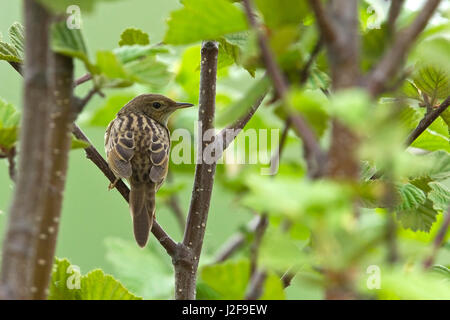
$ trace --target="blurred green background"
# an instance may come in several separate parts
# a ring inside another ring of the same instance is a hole
[[[121,279],[121,275],[115,274],[113,268],[106,259],[106,238],[119,238],[134,242],[131,220],[127,204],[116,190],[108,191],[108,181],[102,174],[86,157],[83,150],[73,150],[70,155],[70,161],[57,249],[57,257],[67,257],[74,264],[80,266],[82,273],[99,267]],[[120,33],[129,26],[137,27],[149,33],[151,42],[156,43],[162,40],[166,26],[165,22],[171,10],[181,5],[177,0],[154,1],[144,0],[130,0],[114,2],[100,3],[92,14],[83,15],[83,32],[87,42],[88,49],[92,54],[98,50],[116,48]],[[236,205],[232,196],[219,184],[215,184],[205,243],[205,256],[214,253],[223,241],[251,218],[251,214]],[[0,64],[0,96],[20,109],[22,98],[22,79],[7,63]],[[0,161],[0,211],[0,241],[3,241],[7,218],[13,187],[8,175],[7,161]],[[22,22],[21,1],[2,1],[2,9],[0,13],[0,30],[5,36],[10,25],[16,21]],[[159,201],[157,205],[157,220],[175,240],[179,241],[181,236],[180,229],[171,211]],[[183,210],[187,212],[189,204],[194,171],[190,173],[177,174],[175,181],[183,183],[184,187],[178,194]],[[100,152],[104,155],[103,142],[104,129],[88,127],[80,125]],[[96,96],[88,105],[87,112],[101,106],[105,102]],[[145,250],[161,250],[160,245],[152,237]],[[87,84],[76,90],[81,97],[89,88]],[[85,71],[81,64],[76,64],[77,76],[81,76]],[[167,265],[170,273],[171,266]]]

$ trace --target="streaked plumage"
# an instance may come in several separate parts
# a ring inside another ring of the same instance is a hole
[[[130,184],[130,209],[133,220],[134,235],[138,244],[142,247],[146,245],[155,214],[155,194],[163,183],[166,177],[168,170],[170,143],[170,136],[167,127],[167,121],[172,112],[180,108],[192,106],[192,104],[182,103],[177,103],[162,95],[148,94],[138,96],[132,100],[119,111],[115,119],[110,122],[105,133],[105,149],[109,166],[117,178],[126,178]]]

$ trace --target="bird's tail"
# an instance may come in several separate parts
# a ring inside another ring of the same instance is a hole
[[[153,223],[155,208],[155,186],[152,184],[142,184],[131,183],[129,203],[133,222],[134,235],[137,242],[140,247],[145,247],[148,240],[150,230],[151,230]]]

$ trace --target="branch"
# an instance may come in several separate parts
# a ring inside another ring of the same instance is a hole
[[[35,252],[32,264],[32,288],[33,299],[45,299],[47,295],[47,290],[52,271],[57,239],[68,165],[69,154],[71,146],[71,131],[73,122],[77,114],[74,109],[73,88],[73,76],[74,68],[72,58],[55,53],[49,52],[48,58],[49,90],[49,103],[51,107],[50,124],[49,173],[49,182],[44,195],[44,210],[38,224],[38,236],[35,241],[34,248]]]
[[[114,174],[110,169],[106,161],[100,154],[87,137],[78,126],[74,124],[73,134],[74,134],[76,138],[85,141],[91,145],[85,149],[87,158],[93,162],[103,173],[108,179],[112,184],[116,179]],[[176,254],[177,250],[177,244],[162,228],[155,220],[151,231],[170,256],[172,257]],[[116,183],[115,187],[127,202],[129,201],[129,189],[121,179]]]
[[[250,282],[245,298],[247,300],[256,300],[260,298],[263,292],[263,286],[266,279],[267,275],[265,271],[256,271],[251,278]]]
[[[196,275],[204,238],[210,203],[213,185],[216,166],[216,162],[214,159],[211,164],[204,156],[204,151],[208,144],[203,137],[203,133],[213,128],[215,109],[216,83],[218,51],[218,43],[211,41],[206,41],[202,43],[201,56],[200,85],[199,112],[199,126],[198,161],[195,172],[195,178],[193,187],[191,200],[183,242],[183,245],[189,249],[192,254],[192,259],[174,259],[175,275],[175,296],[176,300],[195,299],[196,293]]]
[[[321,36],[314,47],[309,57],[309,58],[303,67],[300,73],[300,84],[305,84],[308,79],[310,71],[310,69],[314,61],[321,51],[323,44],[322,36]]]
[[[450,96],[448,96],[438,107],[430,112],[427,112],[424,117],[419,123],[418,125],[408,137],[405,143],[408,146],[412,144],[434,121],[435,120],[445,111],[450,104]]]
[[[259,250],[263,236],[268,226],[268,221],[267,214],[262,214],[259,222],[255,230],[254,234],[254,238],[252,244],[250,248],[250,274],[253,275],[256,271],[257,273],[257,266]]]
[[[416,39],[425,28],[429,20],[440,3],[440,0],[428,0],[420,11],[417,17],[409,27],[399,33],[390,49],[383,56],[375,68],[369,75],[366,81],[366,86],[370,94],[375,97],[382,93],[385,85],[388,81],[402,65],[405,58],[409,50],[412,46]]]
[[[450,206],[447,211],[446,215],[440,229],[435,238],[433,243],[433,247],[431,255],[425,260],[424,264],[424,268],[428,269],[429,268],[433,265],[438,249],[440,248],[445,238],[446,233],[450,226]]]
[[[309,3],[314,13],[316,18],[317,24],[325,41],[332,43],[336,41],[337,37],[335,27],[325,11],[321,0],[309,0]]]
[[[404,2],[404,0],[391,0],[391,4],[389,9],[387,26],[391,36],[395,33],[395,24],[400,13]]]
[[[8,221],[8,227],[3,244],[3,252],[1,274],[1,296],[7,299],[29,299],[31,295],[31,272],[30,264],[34,255],[33,248],[33,242],[35,238],[35,221],[41,217],[44,208],[43,197],[47,184],[48,163],[47,159],[49,118],[48,106],[47,65],[48,31],[50,18],[46,10],[34,0],[25,0],[24,5],[25,27],[25,73],[24,104],[22,122],[22,130],[20,135],[19,166],[18,175]]]
[[[76,87],[92,79],[92,75],[89,73],[88,73],[74,81],[74,87]]]
[[[270,49],[266,38],[263,33],[260,32],[258,24],[252,11],[250,0],[243,0],[244,7],[249,23],[253,29],[257,32],[259,45],[261,50],[262,58],[268,74],[271,78],[276,92],[281,99],[284,101],[288,90],[288,86],[276,62]],[[322,167],[324,156],[312,130],[302,116],[290,112],[288,115],[296,132],[302,139],[306,150],[312,153],[312,155],[317,161],[317,167],[320,167],[319,171],[322,171],[321,167]]]

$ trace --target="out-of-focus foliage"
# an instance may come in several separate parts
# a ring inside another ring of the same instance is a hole
[[[322,299],[337,288],[344,288],[355,298],[402,299],[449,299],[450,248],[448,231],[441,247],[436,250],[435,265],[427,271],[422,268],[423,261],[432,254],[432,243],[443,223],[450,201],[450,110],[445,112],[408,147],[404,142],[426,114],[437,107],[449,96],[450,87],[449,16],[442,15],[429,24],[406,59],[402,75],[384,84],[391,90],[375,101],[362,88],[333,92],[327,54],[322,46],[311,63],[306,79],[302,79],[304,68],[320,40],[313,15],[305,0],[254,0],[256,18],[282,71],[291,84],[286,100],[281,102],[272,92],[270,80],[265,73],[255,32],[250,30],[241,4],[237,1],[184,0],[169,16],[163,43],[155,44],[152,30],[128,28],[117,36],[118,47],[89,53],[79,30],[69,30],[62,24],[52,26],[52,45],[54,50],[82,61],[86,70],[93,74],[94,86],[106,92],[107,98],[82,115],[83,125],[105,128],[121,107],[138,94],[152,92],[162,93],[178,101],[198,103],[201,40],[217,40],[219,47],[216,110],[216,126],[222,128],[242,117],[265,92],[266,98],[245,129],[283,129],[288,111],[302,114],[325,150],[330,146],[332,119],[337,119],[348,127],[360,140],[360,147],[354,151],[361,163],[360,181],[312,180],[308,178],[303,141],[289,130],[276,176],[265,175],[271,155],[278,149],[279,136],[269,136],[266,146],[251,138],[252,132],[242,132],[223,156],[217,168],[215,182],[223,197],[234,199],[229,207],[210,206],[210,218],[225,211],[227,221],[238,219],[236,212],[267,213],[269,223],[259,248],[258,265],[268,271],[261,299]],[[173,271],[168,255],[155,243],[143,250],[124,240],[113,238],[106,242],[108,260],[116,277],[137,294],[147,299],[169,299],[173,297]],[[243,226],[239,231],[245,235],[244,245],[229,261],[218,264],[211,258],[215,253],[209,243],[214,241],[215,234],[206,233],[205,248],[201,256],[197,292],[198,299],[244,299],[250,277],[250,252],[254,235]],[[389,0],[359,1],[361,48],[360,65],[364,73],[369,73],[392,43],[393,38],[386,23]],[[189,193],[196,147],[192,144],[187,149],[191,163],[169,164],[174,177],[158,193],[158,210],[171,196]],[[65,292],[59,285],[68,276],[63,272],[68,266],[68,261],[58,261],[51,289],[51,298],[117,297],[110,290]],[[10,42],[0,42],[0,59],[15,62],[23,62],[23,30],[16,23],[10,30]],[[169,122],[170,129],[185,128],[194,134],[198,110],[194,108],[177,112]],[[8,140],[1,130],[17,131],[17,118],[9,105],[0,104],[0,145]],[[88,289],[96,282],[123,293],[125,289],[99,271],[83,276]],[[399,29],[408,25],[417,13],[405,7],[396,23]],[[297,274],[289,288],[284,289],[279,277],[288,270],[295,270]],[[392,249],[388,232],[394,233],[397,260],[392,265],[386,258]],[[371,289],[372,271],[379,270],[380,289]],[[65,2],[43,1],[58,9],[64,8]],[[83,8],[92,9],[94,2],[79,1]],[[174,140],[171,147],[178,152],[179,142]],[[392,216],[395,230],[387,231]],[[254,164],[247,163],[253,156],[259,160]],[[182,173],[190,177],[180,183]]]

